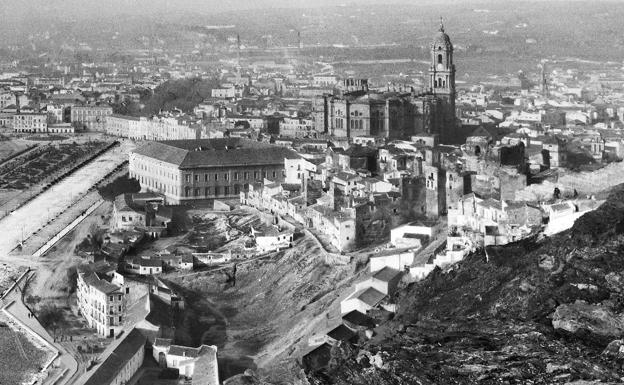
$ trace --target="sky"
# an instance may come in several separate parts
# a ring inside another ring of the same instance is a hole
[[[159,13],[165,13],[177,11],[188,11],[202,13],[212,13],[259,8],[304,8],[334,6],[345,4],[351,4],[360,6],[370,4],[376,5],[398,3],[415,5],[420,3],[425,4],[466,3],[466,0],[28,0],[20,2],[18,6],[11,0],[0,0],[0,14],[3,18],[8,17],[24,16],[49,12],[71,16],[75,16],[87,14],[92,15],[105,15],[119,12],[137,14],[154,12]],[[474,3],[487,3],[488,0],[479,0]],[[489,0],[498,2],[511,0]]]
[[[423,4],[443,7],[453,3],[464,5],[472,2],[476,6],[485,6],[489,3],[540,1],[546,1],[550,2],[555,0],[28,0],[20,2],[18,6],[14,1],[6,0],[0,0],[0,20],[16,22],[34,18],[31,16],[60,18],[107,17],[118,14],[149,15],[158,15],[177,14],[189,12],[197,14],[212,14],[221,12],[253,9],[325,7],[343,5],[353,5],[358,6],[390,4],[403,4],[414,5]],[[586,5],[596,0],[558,0],[564,2],[577,2],[582,1]]]

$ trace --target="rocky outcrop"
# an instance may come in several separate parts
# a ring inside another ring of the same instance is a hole
[[[615,313],[603,306],[597,305],[593,305],[582,302],[578,302],[571,304],[559,305],[553,315],[552,325],[556,329],[560,329],[572,333],[576,333],[580,331],[586,332],[597,337],[618,338],[624,335],[624,316]]]

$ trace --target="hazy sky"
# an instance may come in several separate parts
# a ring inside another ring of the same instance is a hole
[[[470,2],[465,0],[28,0],[20,2],[19,5],[9,0],[0,0],[0,14],[2,18],[36,14],[44,14],[48,12],[75,16],[88,14],[93,15],[105,15],[118,12],[127,13],[164,13],[176,11],[192,11],[200,13],[214,13],[222,11],[241,10],[257,8],[302,8],[336,6],[344,4],[352,4],[356,5],[401,3],[408,4],[427,4],[432,5],[451,2],[462,3]],[[475,3],[487,3],[487,0],[479,0]],[[493,1],[510,1],[508,0],[489,0]]]
[[[521,0],[28,0],[17,3],[10,0],[0,0],[0,21],[16,21],[34,16],[44,17],[51,16],[65,18],[71,18],[88,16],[93,17],[105,17],[119,13],[141,15],[192,12],[199,14],[214,13],[229,11],[263,8],[303,8],[348,5],[364,6],[370,4],[378,5],[399,3],[413,5],[424,4],[443,7],[453,3],[465,5],[471,3],[477,6],[484,6],[488,3],[506,3],[510,1],[517,3]],[[577,2],[582,0],[558,0],[565,2]],[[531,1],[551,1],[555,0],[527,0]],[[592,0],[584,0],[585,4]]]

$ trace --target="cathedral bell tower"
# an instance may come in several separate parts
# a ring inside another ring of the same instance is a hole
[[[431,44],[431,63],[429,73],[430,91],[437,97],[441,108],[443,127],[439,127],[441,140],[448,141],[449,135],[453,132],[455,124],[455,100],[456,96],[455,81],[455,66],[453,62],[453,46],[448,35],[445,32],[443,24],[441,19],[439,31],[434,38]]]

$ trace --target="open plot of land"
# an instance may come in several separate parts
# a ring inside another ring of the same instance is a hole
[[[22,333],[16,331],[9,327],[4,323],[0,323],[0,384],[7,385],[18,385],[31,382],[33,378],[40,370],[52,353],[49,351],[34,345],[33,342]]]

